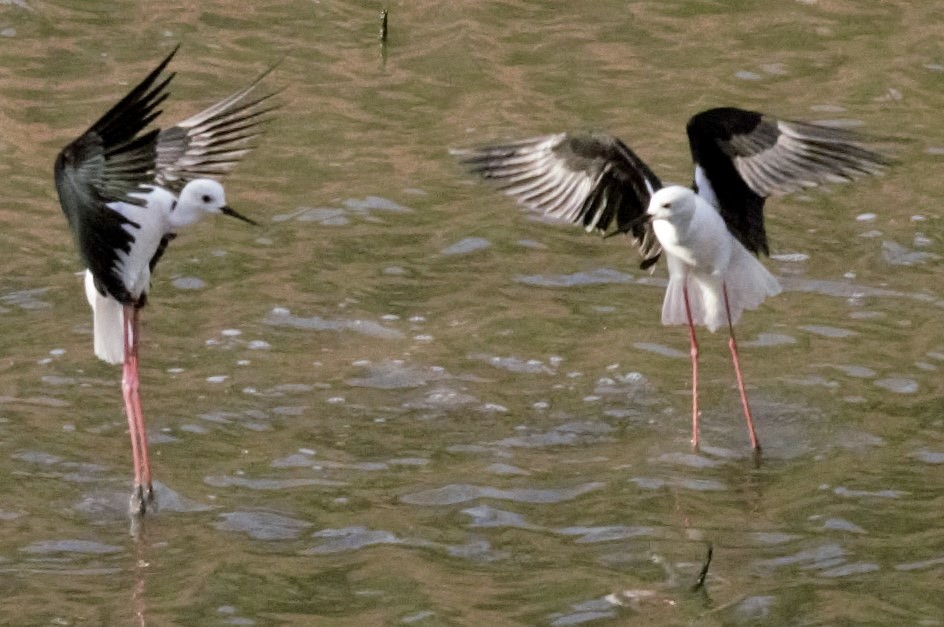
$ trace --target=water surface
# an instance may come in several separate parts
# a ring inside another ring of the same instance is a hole
[[[379,2],[117,3],[90,10],[87,3],[18,1],[1,4],[0,223],[0,568],[4,573],[0,614],[19,624],[342,624],[822,623],[941,624],[944,350],[941,285],[944,134],[939,123],[944,64],[939,2],[632,3],[408,2],[389,4],[389,43],[379,43]],[[605,129],[620,135],[669,182],[690,180],[684,121],[699,109],[725,104],[850,125],[883,138],[898,164],[883,178],[773,200],[767,217],[774,255],[767,263],[786,291],[746,317],[737,329],[765,458],[753,467],[723,336],[702,334],[703,452],[690,452],[687,331],[657,324],[666,270],[640,272],[631,245],[532,218],[455,166],[446,149],[569,129]],[[159,267],[144,320],[142,390],[161,507],[136,542],[128,533],[129,452],[117,370],[95,360],[77,260],[51,181],[55,153],[115,101],[177,42],[182,44],[165,120],[177,121],[229,93],[284,56],[269,82],[284,89],[279,117],[227,185],[229,202],[264,226],[212,219],[179,237]],[[710,544],[715,554],[703,590],[690,591]]]

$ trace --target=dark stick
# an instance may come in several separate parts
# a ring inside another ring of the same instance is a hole
[[[693,592],[703,588],[706,577],[712,560],[713,552],[713,547],[709,543],[705,562],[700,571],[692,590]]]

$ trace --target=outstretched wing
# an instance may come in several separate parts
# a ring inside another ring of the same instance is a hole
[[[275,66],[264,72],[250,85],[174,126],[161,130],[157,143],[156,182],[178,193],[189,180],[197,178],[218,178],[232,170],[253,147],[253,140],[261,134],[261,125],[270,119],[268,114],[277,108],[272,99],[276,92],[259,95],[253,95],[260,83]]]
[[[761,113],[728,107],[708,110],[692,116],[687,128],[695,169],[695,190],[717,206],[733,234],[752,252],[768,254],[768,247],[763,227],[763,206],[765,198],[827,183],[840,182],[880,173],[890,163],[886,157],[865,147],[864,137],[849,130],[802,122],[782,120]]]
[[[143,185],[153,183],[158,134],[156,130],[139,135],[160,113],[157,108],[168,95],[166,87],[174,75],[160,76],[176,52],[176,47],[154,70],[86,131],[58,154],[54,170],[55,182],[61,206],[75,237],[82,260],[91,271],[99,288],[106,290],[121,302],[129,297],[113,273],[118,251],[129,252],[133,238],[124,227],[129,222],[118,213],[107,208],[106,204],[117,201],[140,204],[142,200],[128,195]]]
[[[631,232],[643,257],[642,268],[648,268],[658,259],[661,249],[645,213],[651,196],[662,184],[649,167],[618,138],[606,134],[576,135],[561,133],[519,141],[503,145],[452,151],[469,170],[487,179],[495,179],[505,193],[532,210],[538,210],[551,217],[583,225],[587,231],[598,230],[604,233]]]

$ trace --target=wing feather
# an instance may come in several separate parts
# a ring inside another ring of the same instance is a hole
[[[647,165],[618,138],[606,134],[574,135],[559,133],[492,146],[452,151],[471,172],[496,181],[502,191],[530,209],[560,220],[582,225],[588,231],[596,230],[605,233],[632,232],[647,267],[658,259],[661,249],[645,217],[650,197],[662,184]]]
[[[716,204],[731,232],[753,253],[769,253],[763,222],[764,199],[772,195],[781,195],[824,184],[848,181],[864,176],[880,174],[890,163],[886,157],[866,147],[864,137],[850,130],[804,122],[781,120],[761,113],[729,107],[705,110],[692,117],[687,128],[696,174],[695,190]],[[699,189],[699,181],[712,190]]]
[[[258,95],[254,95],[261,82],[276,66],[272,66],[258,77],[253,83],[181,122],[161,131],[157,141],[156,183],[177,192],[189,181],[201,177],[217,178],[231,171],[254,147],[253,142],[262,132],[264,124],[272,119],[269,114],[279,107],[273,99],[279,91]]]
[[[129,252],[134,238],[125,227],[132,223],[106,205],[118,201],[140,204],[141,199],[128,195],[153,181],[158,134],[156,130],[140,134],[160,113],[159,107],[168,96],[167,87],[174,75],[161,76],[176,51],[176,47],[144,79],[79,137],[63,149],[57,157],[54,169],[55,182],[61,206],[75,238],[82,261],[91,270],[98,290],[108,293],[120,302],[129,302],[133,299],[115,273],[115,265],[119,251]]]

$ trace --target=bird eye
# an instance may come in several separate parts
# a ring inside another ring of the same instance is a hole
[[[211,196],[207,194],[204,194],[202,197],[202,202],[208,204],[209,204],[211,200]]]

